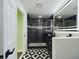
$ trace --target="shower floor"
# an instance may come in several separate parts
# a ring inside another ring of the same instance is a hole
[[[50,54],[49,56],[48,49],[46,48],[29,48],[27,52],[26,50],[26,53],[23,55],[22,59],[51,59]]]

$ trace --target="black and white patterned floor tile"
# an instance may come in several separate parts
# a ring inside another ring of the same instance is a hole
[[[51,59],[47,49],[45,48],[31,48],[29,49],[28,50],[23,56],[22,59]]]

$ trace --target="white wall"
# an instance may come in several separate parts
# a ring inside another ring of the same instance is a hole
[[[3,0],[0,0],[0,55],[3,55]]]
[[[78,10],[77,14],[78,12],[77,19],[77,29],[79,32],[79,0],[78,1],[77,5],[78,3],[78,9],[76,10]]]
[[[17,0],[4,0],[3,4],[4,2],[4,24],[3,22],[4,28],[4,54],[5,56],[5,52],[9,49],[11,52],[15,47],[16,49],[16,20],[17,22],[16,17],[16,5],[15,7],[16,2],[15,1]],[[9,55],[8,59],[16,59],[16,51],[15,49],[12,55]],[[5,57],[3,58],[5,59]]]
[[[16,44],[17,34],[17,17],[16,13],[17,11],[17,7],[23,12],[24,16],[24,20],[27,21],[27,16],[26,12],[21,3],[19,0],[3,0],[5,1],[1,3],[4,3],[4,14],[3,12],[4,16],[4,23],[1,23],[5,26],[0,25],[3,27],[4,27],[4,36],[3,34],[4,38],[4,54],[5,56],[5,52],[9,49],[11,51],[14,49],[12,48],[16,48]],[[8,59],[16,59],[16,49],[12,55],[9,55]],[[28,39],[26,39],[24,42],[24,51],[26,48],[25,47],[27,47],[26,42],[27,44],[27,40]],[[26,31],[24,32],[28,31],[27,30],[27,28],[25,28]],[[26,33],[25,33],[26,37],[27,38],[27,35]],[[24,23],[27,24],[27,22]],[[5,59],[5,57],[3,58]],[[1,6],[1,5],[0,4],[0,6]],[[2,31],[1,30],[1,32],[2,32]]]

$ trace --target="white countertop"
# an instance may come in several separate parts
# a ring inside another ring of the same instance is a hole
[[[79,39],[79,37],[52,37],[52,39]]]

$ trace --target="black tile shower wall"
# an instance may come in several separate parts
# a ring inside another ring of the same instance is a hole
[[[46,30],[51,30],[51,26],[50,28],[51,24],[51,20],[53,19],[40,19],[34,18],[36,19],[32,18],[34,19],[29,19],[28,21],[28,25],[32,27],[35,26],[36,27],[40,26],[41,27],[49,26],[49,28],[38,29],[36,28],[29,28],[28,26],[28,42],[31,43],[46,42],[47,42],[48,38],[49,38],[48,35],[49,34],[53,35],[52,34],[52,30],[51,32],[47,32]]]
[[[28,28],[28,41],[29,43],[33,43],[40,42],[41,36],[41,30],[33,29],[34,28],[30,29],[32,28]]]

